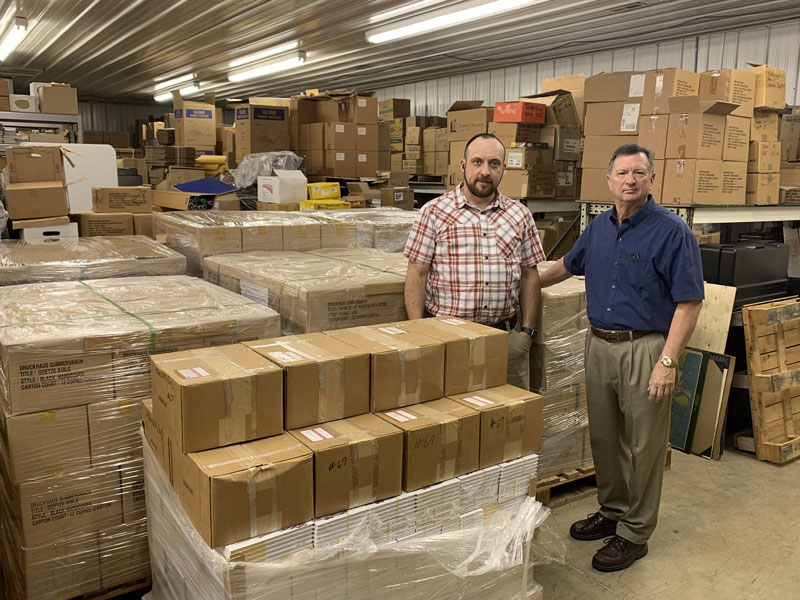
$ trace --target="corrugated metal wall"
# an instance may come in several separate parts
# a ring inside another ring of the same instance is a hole
[[[698,72],[721,68],[744,68],[746,61],[765,63],[786,71],[788,104],[800,104],[798,81],[800,77],[800,20],[787,23],[682,39],[674,41],[590,54],[505,68],[501,68],[378,89],[375,94],[380,98],[410,98],[413,115],[443,115],[455,100],[483,100],[486,104],[515,99],[527,94],[539,93],[542,79],[555,76],[584,73],[588,76],[605,71],[644,70],[658,68],[679,67]]]
[[[146,119],[150,116],[159,117],[166,113],[171,111],[171,104],[161,104],[145,105],[92,102],[79,102],[79,113],[82,118],[82,126],[84,130],[124,131],[134,133],[136,119]]]

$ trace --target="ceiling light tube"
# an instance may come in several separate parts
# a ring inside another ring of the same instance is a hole
[[[27,32],[27,18],[17,17],[7,31],[0,44],[0,61],[4,61],[9,55],[19,44],[25,36]]]
[[[369,17],[369,23],[376,23],[395,17],[428,7],[442,2],[444,0],[419,0],[419,1],[395,8]]]
[[[370,43],[382,43],[450,27],[460,24],[481,19],[543,1],[544,0],[496,0],[492,2],[475,1],[463,3],[460,10],[453,10],[454,6],[427,13],[418,17],[410,18],[392,25],[367,31],[366,40]]]
[[[228,73],[228,81],[233,82],[238,82],[259,77],[292,68],[301,65],[305,60],[307,54],[303,51],[298,51],[289,56],[270,63],[247,70],[241,71],[236,71]]]
[[[229,62],[229,67],[234,68],[246,64],[264,59],[273,56],[281,54],[297,49],[299,45],[299,41],[294,41],[278,46]]]
[[[187,96],[199,91],[199,87],[195,85],[191,85],[193,86],[182,88],[179,91],[181,96]],[[156,102],[164,102],[168,101],[172,99],[172,91],[153,96]]]
[[[157,91],[163,89],[170,88],[174,88],[181,84],[195,79],[195,73],[190,73],[183,76],[160,82],[155,84],[155,90]]]

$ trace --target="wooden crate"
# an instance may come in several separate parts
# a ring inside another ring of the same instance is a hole
[[[766,302],[744,307],[742,312],[747,351],[750,399],[756,455],[759,460],[782,464],[800,456],[800,298]]]

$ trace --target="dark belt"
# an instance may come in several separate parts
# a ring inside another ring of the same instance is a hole
[[[505,320],[489,325],[491,327],[506,331],[511,331],[515,328],[517,323],[517,319],[516,315],[512,315],[512,316]]]
[[[655,331],[630,330],[616,331],[611,331],[603,330],[592,327],[591,328],[593,335],[608,342],[613,343],[631,341],[638,339],[651,334],[660,333]]]

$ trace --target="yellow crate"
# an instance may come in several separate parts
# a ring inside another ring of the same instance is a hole
[[[339,182],[319,182],[307,184],[308,198],[312,200],[323,199],[337,199],[341,198],[341,191]]]

